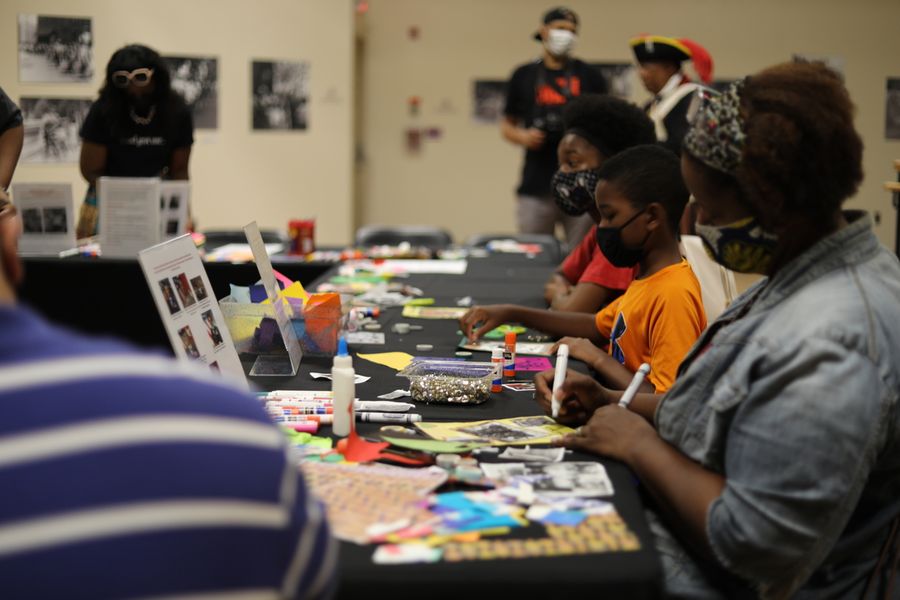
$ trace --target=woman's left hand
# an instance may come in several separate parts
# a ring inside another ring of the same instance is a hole
[[[633,451],[646,441],[659,439],[655,429],[641,416],[615,404],[611,404],[597,409],[589,421],[574,432],[555,440],[554,445],[611,457],[628,464]]]

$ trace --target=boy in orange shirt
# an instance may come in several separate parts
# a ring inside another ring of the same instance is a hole
[[[598,245],[611,263],[618,267],[639,266],[639,275],[624,294],[596,314],[556,312],[511,305],[475,306],[460,318],[461,327],[470,340],[477,339],[500,324],[514,322],[558,336],[566,336],[558,342],[569,344],[570,356],[591,365],[609,388],[624,389],[641,363],[649,363],[651,370],[644,383],[644,390],[662,393],[672,384],[679,364],[706,325],[699,284],[689,265],[681,256],[678,245],[678,223],[689,195],[681,177],[680,162],[675,154],[658,146],[644,145],[628,149],[607,160],[601,167],[595,196],[601,220],[597,228]],[[609,342],[609,354],[597,348]]]

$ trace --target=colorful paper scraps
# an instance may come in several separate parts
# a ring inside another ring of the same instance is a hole
[[[486,540],[464,543],[451,542],[443,546],[443,559],[448,562],[545,557],[596,553],[637,551],[641,547],[638,538],[615,511],[604,515],[589,516],[576,526],[560,525],[546,525],[548,536],[543,538]]]
[[[483,337],[489,339],[505,339],[505,335],[508,333],[523,334],[528,330],[525,327],[507,324],[503,324],[487,332]]]
[[[338,442],[337,448],[344,456],[347,461],[352,462],[371,462],[376,460],[382,456],[382,451],[390,445],[386,442],[370,442],[357,435],[355,430],[351,430],[350,435],[344,440]]]
[[[440,548],[436,548],[423,543],[407,543],[405,544],[385,544],[377,547],[373,557],[373,562],[384,565],[422,563],[433,563],[439,561],[444,551]]]
[[[509,445],[548,444],[553,438],[572,432],[571,428],[559,424],[546,416],[530,416],[496,420],[490,420],[470,422],[423,422],[414,424],[418,429],[427,435],[437,440],[464,442],[479,442],[497,446]]]
[[[614,492],[612,483],[603,465],[595,462],[559,462],[557,463],[482,463],[481,467],[486,477],[498,483],[507,483],[526,482],[531,485],[537,498],[586,497],[611,496]]]
[[[385,465],[364,465],[332,464],[321,462],[302,462],[301,469],[315,494],[325,505],[329,521],[335,536],[339,539],[359,544],[370,543],[369,528],[378,523],[393,523],[405,519],[411,524],[429,523],[435,518],[423,505],[422,499],[447,480],[447,473],[440,468],[410,469]]]
[[[446,307],[424,306],[417,306],[406,304],[403,309],[402,314],[404,318],[437,319],[458,320],[468,309],[464,307]]]
[[[386,352],[382,353],[375,353],[367,354],[361,353],[357,354],[358,357],[375,363],[380,364],[399,371],[405,368],[411,363],[413,358],[410,354],[403,352]]]
[[[515,371],[542,371],[552,369],[553,366],[548,358],[541,356],[542,357],[528,356],[518,356],[517,354],[515,362]]]
[[[309,433],[296,431],[287,428],[283,428],[283,432],[288,441],[291,445],[296,447],[305,455],[313,454],[318,455],[331,451],[332,447],[332,439],[325,437],[321,437],[315,436]]]

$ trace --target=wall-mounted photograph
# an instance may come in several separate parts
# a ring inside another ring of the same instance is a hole
[[[69,98],[21,97],[20,104],[24,121],[24,141],[20,160],[25,164],[78,163],[80,151],[80,143],[79,131],[91,105],[91,99]]]
[[[218,129],[218,59],[209,57],[163,56],[171,75],[171,88],[180,94],[192,112],[195,129]]]
[[[505,105],[508,81],[504,80],[474,80],[473,119],[480,123],[496,123],[502,118]]]
[[[45,83],[90,82],[93,76],[93,44],[91,19],[27,14],[19,14],[18,19],[18,39],[19,79],[23,82]]]
[[[308,126],[309,75],[309,62],[265,61],[252,61],[252,126],[254,130],[305,130]]]

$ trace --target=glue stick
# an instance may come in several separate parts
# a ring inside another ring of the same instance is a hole
[[[503,349],[499,347],[492,348],[491,362],[493,363],[493,377],[492,381],[491,392],[498,393],[502,391],[502,373],[504,358]]]
[[[509,378],[515,377],[515,365],[516,345],[517,341],[515,332],[510,331],[505,333],[505,342],[504,361],[503,376]]]
[[[332,381],[333,419],[332,430],[336,436],[343,437],[349,435],[354,426],[355,373],[352,364],[352,358],[348,353],[346,340],[342,337],[339,341],[339,348],[338,353],[333,360],[333,366],[331,371]]]

